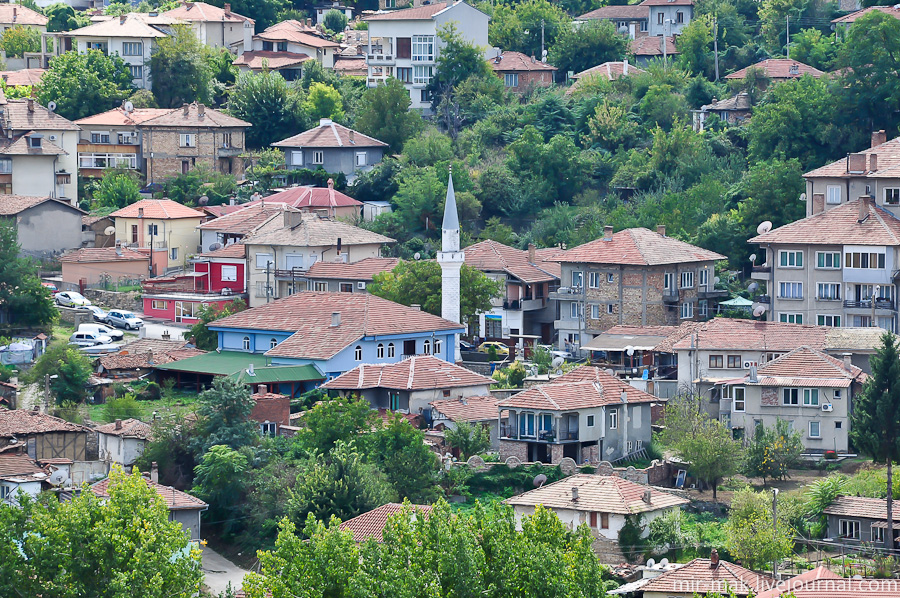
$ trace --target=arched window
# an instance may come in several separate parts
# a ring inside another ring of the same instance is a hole
[[[270,341],[270,348],[274,348],[277,346],[278,342],[276,338],[271,338]]]
[[[355,360],[358,362],[362,361],[362,347],[358,345],[355,348],[355,354],[354,352]]]
[[[395,356],[395,348],[394,343],[389,343],[388,346],[388,352],[387,357],[390,358],[394,358]]]
[[[423,354],[428,355],[431,353],[431,343],[428,339],[423,342]]]
[[[434,342],[434,349],[433,354],[436,355],[440,355],[442,351],[442,341],[439,339],[435,339]]]
[[[377,358],[379,359],[383,359],[384,357],[384,344],[380,342],[377,346]]]
[[[244,336],[246,337],[243,337],[242,342],[243,350],[248,351],[250,350],[250,339],[248,336]]]

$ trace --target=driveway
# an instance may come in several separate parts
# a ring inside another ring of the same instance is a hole
[[[240,568],[207,546],[203,546],[201,566],[205,579],[204,583],[211,591],[216,596],[225,591],[229,583],[235,591],[241,589],[243,577],[248,571]]]

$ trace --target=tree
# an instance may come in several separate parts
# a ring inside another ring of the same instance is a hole
[[[888,528],[885,534],[885,545],[888,550],[893,550],[893,517],[892,466],[894,461],[900,459],[900,381],[900,358],[897,347],[897,337],[888,332],[882,336],[881,346],[871,360],[872,373],[866,382],[861,393],[855,399],[850,424],[849,436],[856,449],[864,452],[876,462],[885,462],[887,467],[887,497],[886,501]]]
[[[70,120],[76,120],[100,112],[115,108],[133,92],[132,78],[127,66],[118,55],[110,57],[98,50],[90,50],[84,53],[76,52],[66,52],[51,59],[48,71],[42,76],[41,84],[37,90],[37,99],[45,107],[51,100],[57,103],[56,113]]]
[[[334,120],[342,120],[344,116],[341,97],[340,93],[333,87],[323,83],[315,82],[310,86],[307,98],[302,105],[311,118],[315,120],[326,118]]]
[[[216,445],[209,448],[195,469],[194,485],[192,493],[209,504],[209,515],[215,521],[223,522],[225,531],[238,526],[233,523],[240,510],[240,505],[244,496],[246,475],[250,464],[245,455],[224,445]]]
[[[835,35],[824,36],[820,30],[810,28],[791,35],[791,58],[805,64],[826,72],[831,71],[841,45]]]
[[[51,376],[50,383],[50,389],[55,397],[58,405],[70,402],[79,404],[87,395],[86,385],[93,371],[92,363],[89,358],[75,348],[62,343],[50,347],[37,361],[34,367],[23,375],[23,379],[30,383],[43,383],[46,376]]]
[[[328,454],[338,441],[353,442],[360,433],[371,428],[374,414],[368,401],[360,398],[350,397],[323,400],[304,413],[302,421],[305,426],[296,435],[298,445],[311,455]]]
[[[756,492],[750,489],[734,492],[728,521],[725,525],[726,539],[726,546],[731,554],[747,566],[758,569],[778,561],[792,553],[794,531],[790,521],[798,515],[799,502],[789,499],[786,493],[780,494],[773,498],[773,494],[768,492]],[[773,500],[777,500],[777,524],[773,524],[772,512]]]
[[[326,12],[324,17],[323,24],[326,29],[332,32],[338,33],[343,32],[347,24],[348,20],[347,16],[342,11],[331,9]]]
[[[152,89],[160,108],[174,108],[190,102],[210,103],[212,72],[205,58],[206,49],[188,25],[173,25],[172,34],[157,41],[151,53],[150,67],[152,72]]]
[[[530,56],[541,57],[542,30],[545,48],[552,48],[558,37],[571,28],[571,19],[563,9],[545,0],[527,0],[514,4],[498,4],[493,13],[488,32],[490,45],[512,51],[518,51]]]
[[[244,120],[254,125],[247,130],[247,144],[251,147],[268,147],[271,143],[285,139],[303,130],[309,123],[309,119],[301,105],[300,97],[295,88],[289,85],[277,71],[265,71],[258,73],[248,71],[238,75],[237,81],[228,98],[228,111],[231,115]]]
[[[490,448],[490,433],[485,427],[477,423],[474,424],[469,422],[460,421],[455,423],[454,427],[445,429],[445,441],[448,446],[459,450],[461,459],[465,459],[471,456],[480,454]]]
[[[550,50],[547,60],[559,69],[558,73],[564,75],[569,71],[578,73],[594,66],[611,61],[622,61],[628,49],[628,39],[617,32],[612,22],[604,20],[592,20],[580,26],[564,29]]]
[[[788,422],[779,418],[774,427],[768,428],[763,425],[757,426],[750,444],[747,450],[747,457],[744,467],[744,473],[750,477],[762,477],[765,485],[766,478],[779,479],[785,479],[788,474],[788,470],[798,464],[803,448],[801,432],[792,430]]]
[[[36,501],[24,498],[18,506],[0,505],[0,595],[14,597],[39,596],[65,598],[80,596],[103,598],[127,598],[131,596],[146,598],[188,598],[198,593],[203,576],[200,567],[200,550],[192,546],[180,523],[169,520],[169,512],[163,500],[142,478],[137,470],[129,477],[115,467],[110,474],[109,499],[100,499],[88,490],[77,493],[66,502],[51,498]]]
[[[693,18],[676,39],[676,47],[679,53],[676,62],[677,66],[695,75],[706,75],[710,73],[713,61],[711,48],[713,41],[713,34],[710,19],[702,17]]]
[[[17,229],[13,223],[0,223],[0,313],[6,316],[6,322],[19,326],[48,326],[59,314],[54,307],[48,289],[42,286],[32,261],[19,256],[20,248],[17,239]]]
[[[93,194],[93,198],[100,206],[121,208],[141,200],[139,179],[138,175],[132,170],[124,168],[114,168],[105,172]]]
[[[196,348],[206,351],[215,350],[218,346],[218,334],[207,327],[210,323],[246,309],[246,303],[240,298],[233,301],[219,305],[212,304],[202,307],[198,315],[198,321],[183,335],[187,339],[194,338]]]
[[[411,103],[408,90],[399,80],[392,78],[384,84],[366,90],[362,97],[355,125],[358,130],[363,133],[388,144],[392,152],[399,152],[405,142],[416,134],[424,126],[420,114],[408,110]]]
[[[19,26],[14,26],[4,31],[0,37],[0,48],[6,53],[8,57],[14,57],[18,58],[23,56],[25,52],[39,52],[41,48],[41,35],[39,31],[31,27]]]
[[[224,377],[216,377],[213,381],[212,387],[199,394],[198,423],[197,454],[204,454],[211,446],[224,445],[234,449],[253,444],[258,438],[257,424],[249,418],[255,404],[249,387],[235,380]]]
[[[363,437],[363,444],[369,460],[382,471],[401,499],[407,499],[416,503],[429,503],[437,497],[436,475],[439,464],[438,456],[424,443],[424,433],[411,425],[409,421],[397,414],[393,414],[388,423]]]
[[[370,293],[404,305],[419,304],[424,311],[440,316],[442,295],[441,291],[442,277],[440,265],[432,261],[402,261],[391,271],[376,274],[368,289]],[[499,283],[489,278],[481,272],[463,263],[461,271],[460,287],[461,291],[461,314],[464,325],[479,314],[491,310],[491,299],[501,296],[502,289]]]
[[[44,15],[48,17],[47,32],[61,32],[79,28],[90,24],[90,18],[84,13],[78,13],[70,6],[62,2],[58,2],[47,6],[44,10]]]

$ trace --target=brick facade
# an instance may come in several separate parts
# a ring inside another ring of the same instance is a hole
[[[769,387],[765,387],[761,389],[761,404],[765,406],[779,406],[778,388]]]
[[[284,395],[269,393],[265,385],[260,385],[258,393],[252,396],[256,403],[249,418],[260,423],[276,423],[279,430],[283,425],[290,425],[290,398]]]
[[[208,168],[240,178],[244,170],[243,160],[238,157],[245,149],[244,128],[218,128],[185,126],[181,127],[167,127],[146,127],[142,140],[142,151],[146,161],[147,183],[161,182],[169,178],[177,176],[197,166]],[[195,135],[195,147],[184,147],[181,143],[181,135],[186,133]]]
[[[499,443],[499,451],[501,460],[504,460],[510,457],[516,457],[522,462],[528,462],[527,447],[528,447],[527,443],[518,441],[500,440]]]

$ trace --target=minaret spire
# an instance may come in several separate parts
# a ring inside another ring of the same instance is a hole
[[[437,260],[442,269],[442,318],[461,324],[460,291],[460,272],[464,259],[464,254],[460,250],[460,232],[458,215],[452,176],[452,166],[449,174],[442,226],[442,247],[437,256]],[[460,361],[460,357],[458,337],[454,338],[454,352],[448,360]]]

